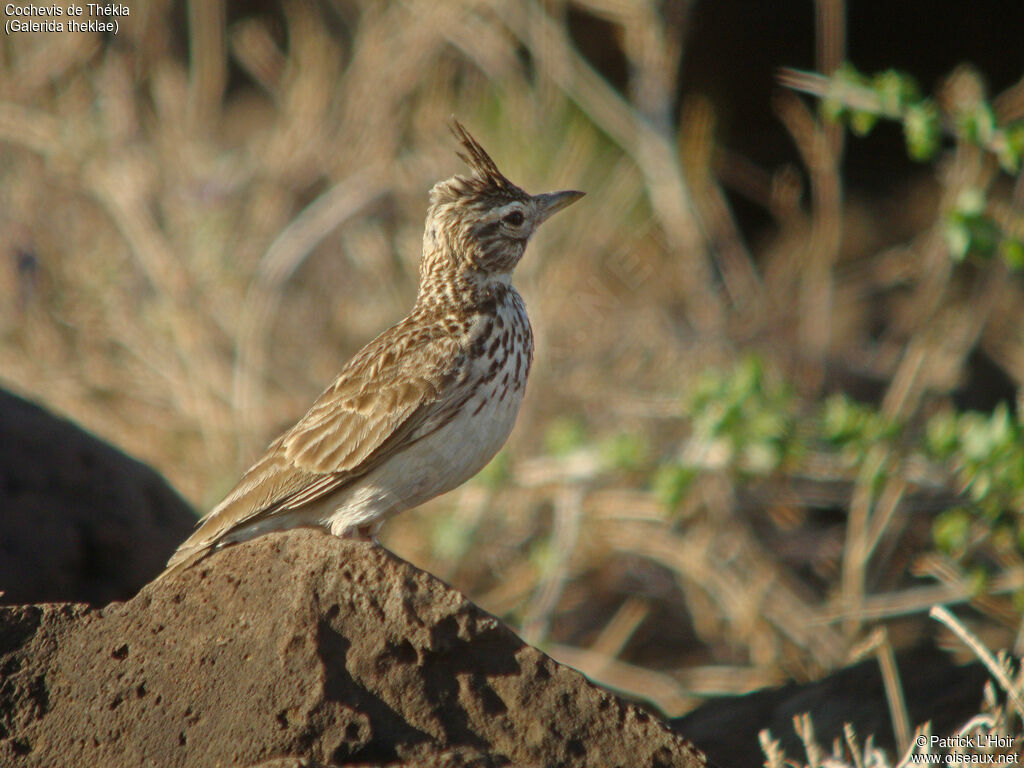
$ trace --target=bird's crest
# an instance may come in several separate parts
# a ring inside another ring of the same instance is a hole
[[[494,161],[476,140],[472,136],[461,123],[452,117],[450,125],[452,132],[466,150],[456,153],[472,170],[474,174],[474,179],[468,181],[481,192],[490,191],[518,190],[518,187],[508,180],[498,169]]]

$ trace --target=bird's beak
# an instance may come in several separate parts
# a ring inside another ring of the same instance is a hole
[[[546,193],[537,195],[533,198],[537,205],[539,213],[537,224],[541,223],[558,211],[570,205],[584,196],[584,192],[570,190],[550,193]]]

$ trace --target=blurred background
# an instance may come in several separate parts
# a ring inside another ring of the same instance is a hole
[[[533,322],[538,349],[522,413],[508,446],[478,479],[386,525],[382,540],[392,551],[448,581],[560,661],[676,717],[709,697],[815,678],[868,653],[884,655],[925,642],[961,647],[927,609],[943,602],[989,647],[1022,653],[1024,406],[1024,189],[1019,176],[1024,95],[1019,49],[1024,4],[996,2],[977,9],[926,2],[646,2],[642,0],[217,2],[133,1],[116,34],[17,33],[4,36],[0,70],[0,385],[46,405],[159,470],[201,513],[218,501],[272,437],[295,421],[353,352],[406,313],[414,301],[427,192],[435,181],[463,172],[446,121],[458,115],[512,180],[530,191],[582,188],[588,197],[540,231],[515,276]],[[801,95],[779,83],[781,67],[843,76],[829,81],[789,72]],[[917,79],[859,77],[843,61],[869,74],[895,67]]]

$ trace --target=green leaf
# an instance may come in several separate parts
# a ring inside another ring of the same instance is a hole
[[[993,443],[991,431],[988,419],[981,414],[971,412],[963,415],[960,420],[960,431],[959,435],[962,453],[969,459],[976,461],[982,461],[988,457],[992,451]]]
[[[940,146],[940,122],[938,109],[932,101],[927,99],[908,107],[903,120],[904,134],[909,156],[916,161],[928,161],[934,156]]]
[[[964,551],[968,545],[971,525],[969,512],[961,508],[955,508],[943,512],[936,519],[933,525],[933,538],[940,549],[948,553],[955,553]]]
[[[1002,240],[1002,233],[995,221],[984,215],[971,225],[972,248],[980,255],[989,258],[995,255]]]
[[[889,69],[876,75],[873,80],[873,87],[879,99],[883,115],[893,118],[898,117],[906,105],[920,100],[920,93],[916,81],[910,76],[893,69]]]
[[[661,465],[656,472],[652,481],[652,489],[658,499],[667,509],[672,510],[676,509],[688,491],[696,475],[696,471],[692,468],[674,464]]]
[[[1003,141],[998,149],[997,156],[1001,166],[1005,172],[1015,175],[1019,172],[1024,151],[1024,123],[1016,122],[1005,126],[1002,130]]]
[[[947,217],[942,232],[943,237],[952,259],[957,262],[962,262],[966,257],[970,249],[971,239],[969,227],[962,221],[955,217]]]
[[[1014,429],[1009,410],[1005,402],[999,402],[995,407],[990,418],[990,438],[993,444],[1000,445],[1007,445],[1013,438]]]
[[[995,116],[991,106],[983,101],[962,114],[958,122],[965,139],[985,147],[990,143],[995,132],[996,124]]]
[[[830,441],[839,444],[846,443],[858,436],[860,432],[860,420],[853,403],[845,396],[841,394],[836,394],[829,397],[825,402],[821,420],[823,436]]]
[[[969,588],[972,595],[977,596],[983,595],[986,591],[990,580],[989,575],[984,568],[976,566],[969,571]]]
[[[876,113],[861,110],[857,110],[852,113],[850,117],[849,124],[852,131],[855,135],[862,137],[868,135],[878,121],[879,117]]]
[[[1024,243],[1020,239],[1012,238],[1006,238],[1000,243],[999,252],[999,256],[1008,267],[1015,270],[1020,270],[1024,269]]]
[[[951,411],[943,411],[932,416],[926,424],[925,437],[926,448],[933,456],[943,459],[949,458],[958,447],[957,426],[957,418]]]
[[[780,445],[767,441],[747,442],[741,446],[739,460],[740,467],[746,472],[755,475],[766,475],[778,468],[782,459],[782,451]]]
[[[986,199],[983,191],[976,187],[966,187],[959,194],[954,205],[954,211],[961,216],[966,221],[979,217],[985,212],[986,206]]]

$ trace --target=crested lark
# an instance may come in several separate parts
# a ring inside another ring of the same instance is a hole
[[[517,416],[532,359],[533,339],[523,300],[511,284],[511,275],[537,226],[584,194],[573,190],[531,196],[504,177],[490,157],[457,121],[452,129],[465,151],[458,154],[472,169],[472,177],[455,176],[432,187],[426,220],[417,300],[409,316],[374,339],[355,356],[294,427],[275,439],[227,497],[201,520],[197,529],[171,557],[165,575],[185,568],[221,546],[294,526],[320,526],[341,537],[371,537],[385,519],[454,488],[478,472],[505,443]]]

